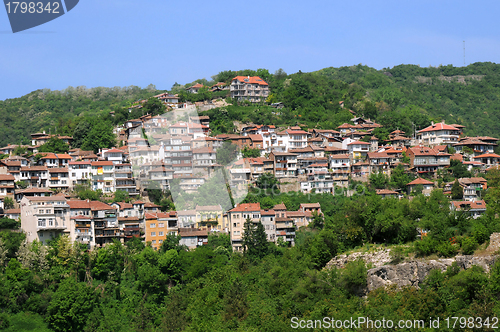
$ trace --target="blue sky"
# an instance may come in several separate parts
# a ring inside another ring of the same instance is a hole
[[[94,0],[80,0],[79,4],[70,12],[55,20],[26,31],[12,34],[5,10],[0,10],[0,100],[18,97],[40,88],[59,90],[69,86],[106,87],[135,85],[145,87],[152,82],[160,89],[170,89],[174,82],[187,83],[199,78],[208,78],[223,70],[267,68],[272,72],[282,67],[287,73],[312,71],[331,66],[336,67],[353,65],[361,63],[378,69],[403,64],[463,66],[463,40],[466,40],[466,64],[482,61],[500,62],[500,34],[497,16],[500,11],[500,2],[496,1],[336,1],[260,1],[236,1]]]

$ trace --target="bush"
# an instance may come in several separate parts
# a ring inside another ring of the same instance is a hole
[[[445,257],[450,257],[454,256],[457,252],[457,247],[454,245],[449,241],[442,241],[436,248],[436,249],[439,255]]]
[[[0,330],[2,330],[6,329],[11,325],[10,320],[8,314],[4,313],[0,313]]]
[[[419,256],[426,256],[431,254],[435,252],[436,250],[436,241],[429,236],[425,236],[422,240],[415,242],[414,247],[415,245],[415,253]]]
[[[478,243],[474,237],[465,237],[467,238],[463,238],[461,243],[462,247],[462,253],[465,255],[471,255],[473,254],[475,249],[478,247]]]

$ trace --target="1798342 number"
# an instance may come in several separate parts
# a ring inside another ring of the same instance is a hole
[[[17,12],[24,13],[36,14],[36,13],[40,14],[44,12],[55,14],[59,14],[59,6],[60,6],[59,2],[53,2],[52,5],[49,1],[45,6],[43,2],[7,2],[6,5],[8,14],[13,13],[19,13]]]

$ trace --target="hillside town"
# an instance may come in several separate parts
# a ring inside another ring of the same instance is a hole
[[[0,148],[5,158],[0,160],[0,205],[4,216],[20,221],[28,241],[38,240],[43,243],[62,234],[68,235],[71,241],[85,243],[89,248],[100,247],[118,240],[123,243],[137,237],[158,250],[168,234],[180,235],[182,245],[192,248],[206,244],[210,232],[223,232],[230,235],[233,250],[241,252],[245,220],[263,224],[268,241],[294,246],[296,229],[307,225],[322,214],[321,204],[304,202],[297,211],[291,211],[282,203],[266,210],[258,203],[240,203],[230,207],[219,205],[191,205],[166,211],[148,199],[148,190],[174,191],[194,194],[218,172],[228,173],[227,184],[233,194],[255,186],[257,181],[265,175],[277,179],[280,192],[299,192],[306,194],[355,195],[357,186],[369,185],[373,175],[391,176],[396,169],[410,175],[413,180],[406,183],[406,189],[376,188],[376,195],[408,200],[418,193],[428,195],[438,187],[451,197],[455,182],[438,181],[439,176],[446,173],[452,164],[460,163],[473,176],[456,179],[463,196],[452,201],[450,210],[467,210],[474,219],[487,211],[481,192],[488,188],[483,173],[500,165],[500,155],[494,153],[499,139],[485,136],[469,137],[464,135],[464,126],[439,122],[410,134],[397,129],[391,132],[388,139],[382,141],[372,134],[381,125],[366,118],[353,116],[350,122],[331,129],[304,128],[300,125],[283,128],[253,123],[240,124],[236,133],[212,135],[209,116],[198,115],[199,109],[212,108],[217,103],[179,103],[178,96],[165,93],[156,96],[169,109],[165,114],[153,116],[148,114],[136,119],[129,120],[114,129],[117,139],[117,147],[92,152],[70,148],[68,153],[39,152],[38,148],[55,136],[71,147],[73,137],[38,133],[31,134],[31,145],[22,146],[27,152],[24,156],[16,155],[15,150],[20,146],[13,144]],[[215,91],[229,90],[233,100],[245,100],[253,103],[265,101],[270,92],[266,82],[258,77],[236,76],[229,87],[220,82],[210,88]],[[74,191],[82,187],[101,192],[107,198],[118,192],[126,192],[129,201],[107,203],[95,200],[79,200]],[[227,146],[236,147],[234,157],[227,163],[222,163],[218,157]],[[187,88],[189,93],[197,93],[201,83]],[[245,151],[253,151],[254,156],[245,158]],[[140,109],[142,100],[130,107]],[[7,208],[5,202],[10,200],[15,204]]]

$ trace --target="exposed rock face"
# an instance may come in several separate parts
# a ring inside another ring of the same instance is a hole
[[[381,249],[371,253],[356,252],[349,255],[344,254],[335,257],[330,261],[329,261],[325,267],[326,269],[330,269],[333,267],[344,268],[347,263],[354,261],[358,259],[363,259],[367,265],[371,264],[375,267],[379,267],[391,262],[392,258],[390,254],[391,249]]]
[[[484,255],[480,256],[469,255],[465,256],[457,256],[453,258],[426,261],[422,259],[417,259],[394,265],[384,265],[391,262],[392,258],[390,254],[390,249],[384,249],[371,253],[354,253],[350,255],[341,255],[334,258],[327,264],[325,268],[329,269],[333,267],[342,268],[349,262],[358,259],[362,259],[368,264],[372,263],[375,268],[368,270],[367,277],[367,292],[371,291],[383,286],[397,285],[398,288],[407,286],[418,287],[433,269],[438,269],[443,272],[455,262],[462,269],[467,269],[475,265],[482,267],[487,274],[490,270],[490,268],[500,256],[494,254],[500,250],[500,233],[493,233],[490,237],[490,243]]]

